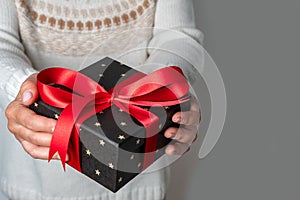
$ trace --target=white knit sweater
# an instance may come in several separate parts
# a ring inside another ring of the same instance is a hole
[[[7,122],[4,114],[4,110],[9,102],[15,98],[22,82],[31,74],[44,68],[54,66],[62,66],[77,70],[105,56],[109,56],[143,71],[148,72],[165,65],[175,64],[185,68],[185,72],[190,78],[193,71],[189,67],[200,62],[199,58],[201,53],[200,43],[202,39],[201,32],[195,29],[192,0],[14,0],[0,0],[0,7],[0,124],[2,129],[0,133],[0,189],[12,199],[98,199],[102,200],[111,199],[141,199],[150,200],[163,199],[165,194],[166,176],[164,170],[140,175],[118,192],[114,194],[70,168],[64,173],[59,162],[48,163],[40,160],[35,160],[25,153],[21,146],[9,132],[6,127]]]

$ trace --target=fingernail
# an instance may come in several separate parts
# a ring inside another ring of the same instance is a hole
[[[176,135],[176,133],[170,133],[169,137],[170,139],[174,139]]]
[[[54,132],[56,126],[56,122],[55,121],[52,125],[51,131]]]
[[[53,156],[52,159],[60,160],[60,157],[57,151]]]
[[[179,117],[175,119],[175,121],[176,123],[180,123],[182,119],[180,118],[182,117]]]
[[[25,102],[29,100],[29,99],[33,97],[32,92],[28,91],[27,91],[23,94],[22,99],[22,101]]]
[[[70,157],[68,153],[66,156],[66,161],[67,163],[70,159]]]
[[[176,149],[175,151],[174,149],[171,153],[172,155],[176,155],[177,153]]]

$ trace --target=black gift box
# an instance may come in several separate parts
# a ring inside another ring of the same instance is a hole
[[[80,127],[79,137],[80,139],[80,163],[82,173],[114,192],[118,191],[122,187],[140,173],[143,168],[145,145],[146,138],[145,137],[146,132],[144,127],[127,113],[123,111],[113,104],[111,107],[100,112],[86,120]],[[137,71],[121,63],[110,58],[106,57],[82,70],[80,72],[97,82],[107,91],[119,83],[138,72]],[[155,157],[157,159],[164,154],[164,148],[171,140],[164,137],[164,133],[167,128],[171,126],[179,126],[171,121],[172,115],[181,110],[188,110],[189,106],[189,101],[180,105],[165,107],[152,107],[150,108],[144,107],[159,117],[160,121],[157,144],[156,145],[157,149]],[[38,99],[34,104],[29,107],[37,113],[50,118],[57,119],[62,110],[49,105]],[[62,86],[56,86],[64,89],[66,89]]]

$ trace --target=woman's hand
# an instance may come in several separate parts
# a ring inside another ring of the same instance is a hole
[[[28,154],[34,158],[48,160],[49,148],[53,132],[56,122],[55,120],[38,115],[27,107],[31,104],[34,103],[38,96],[36,81],[37,74],[33,74],[26,79],[23,83],[17,96],[15,100],[10,103],[6,109],[6,116],[8,120],[8,128],[12,134],[13,133],[16,138],[21,144],[24,149]],[[53,158],[56,159],[60,159],[57,153]]]
[[[197,129],[198,125],[200,122],[201,116],[199,106],[194,96],[192,96],[191,101],[191,106],[189,111],[182,112],[178,112],[173,115],[172,120],[173,122],[181,124],[180,128],[171,127],[166,130],[164,135],[166,136],[164,137],[170,138],[177,141],[175,144],[169,144],[166,149],[166,154],[171,155],[181,155],[185,153],[185,152],[189,150],[189,146],[196,140],[197,136]]]

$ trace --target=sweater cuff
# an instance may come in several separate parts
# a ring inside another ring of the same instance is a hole
[[[177,39],[168,42],[152,50],[151,54],[144,64],[146,64],[145,68],[152,71],[156,70],[162,67],[169,66],[176,66],[180,67],[183,71],[190,84],[194,84],[195,80],[199,78],[199,74],[202,72],[204,63],[203,48],[198,42],[195,46],[195,43],[191,45],[191,41],[184,39]]]
[[[14,72],[10,78],[8,80],[5,90],[8,96],[9,101],[11,101],[15,99],[19,91],[22,84],[28,77],[34,73],[37,73],[37,71],[32,68],[28,68],[30,67],[26,68],[23,68],[18,70]]]

